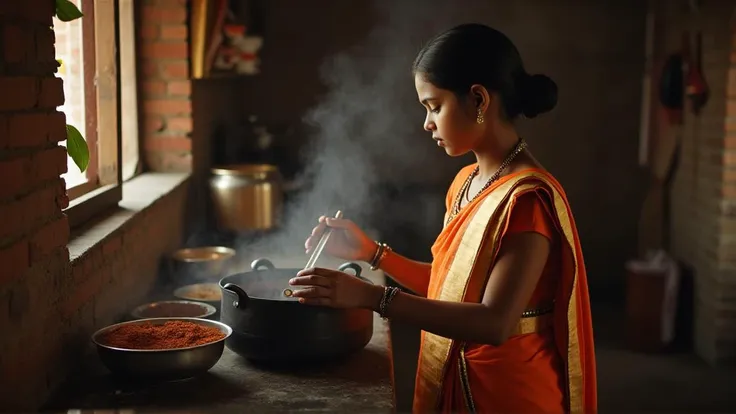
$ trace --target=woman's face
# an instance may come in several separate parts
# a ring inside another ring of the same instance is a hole
[[[477,144],[482,135],[482,129],[476,121],[477,112],[474,105],[470,102],[461,102],[454,93],[448,90],[438,88],[426,81],[421,74],[415,74],[415,85],[419,100],[426,110],[426,117],[424,123],[424,129],[430,132],[437,145],[444,148],[447,154],[451,156],[461,156],[472,150]]]

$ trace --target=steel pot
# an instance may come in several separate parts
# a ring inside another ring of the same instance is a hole
[[[373,312],[366,309],[340,309],[299,304],[297,299],[284,296],[283,291],[289,287],[288,280],[294,277],[300,269],[276,269],[268,259],[256,259],[251,266],[254,271],[227,276],[219,282],[223,293],[220,320],[232,328],[233,333],[226,342],[227,347],[245,358],[259,361],[320,360],[344,356],[361,349],[369,342],[373,334]],[[354,263],[345,263],[338,268],[342,271],[352,269],[357,277],[370,282],[361,276],[361,267]]]
[[[283,184],[281,174],[276,166],[265,164],[245,164],[239,165],[212,168],[209,183],[216,221],[220,230],[236,232],[241,232],[257,230],[270,230],[278,225],[283,202]]]

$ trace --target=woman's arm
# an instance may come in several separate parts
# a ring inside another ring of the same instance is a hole
[[[502,344],[511,334],[532,295],[546,263],[550,250],[550,240],[538,233],[527,232],[509,235],[505,237],[493,268],[481,303],[462,303],[434,300],[401,293],[396,296],[387,308],[387,317],[413,324],[424,330],[441,336],[465,341],[495,345]],[[374,311],[378,311],[378,305],[383,294],[383,288],[375,285],[370,299],[371,307]]]
[[[426,297],[429,283],[431,268],[431,264],[410,259],[391,251],[384,258],[380,264],[380,269],[391,276],[401,285],[419,295]]]

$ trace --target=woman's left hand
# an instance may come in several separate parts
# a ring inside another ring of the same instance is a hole
[[[306,286],[300,289],[294,289],[292,296],[298,298],[300,303],[325,306],[336,308],[365,308],[374,309],[379,305],[384,288],[366,282],[355,276],[335,270],[320,268],[313,268],[300,271],[297,276],[288,282],[293,286]]]

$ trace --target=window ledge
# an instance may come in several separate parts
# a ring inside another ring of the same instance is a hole
[[[114,210],[87,224],[78,229],[73,229],[68,247],[72,265],[85,256],[88,251],[105,241],[109,236],[124,226],[131,220],[161,199],[186,183],[190,177],[190,173],[144,173],[122,184],[122,199]]]

